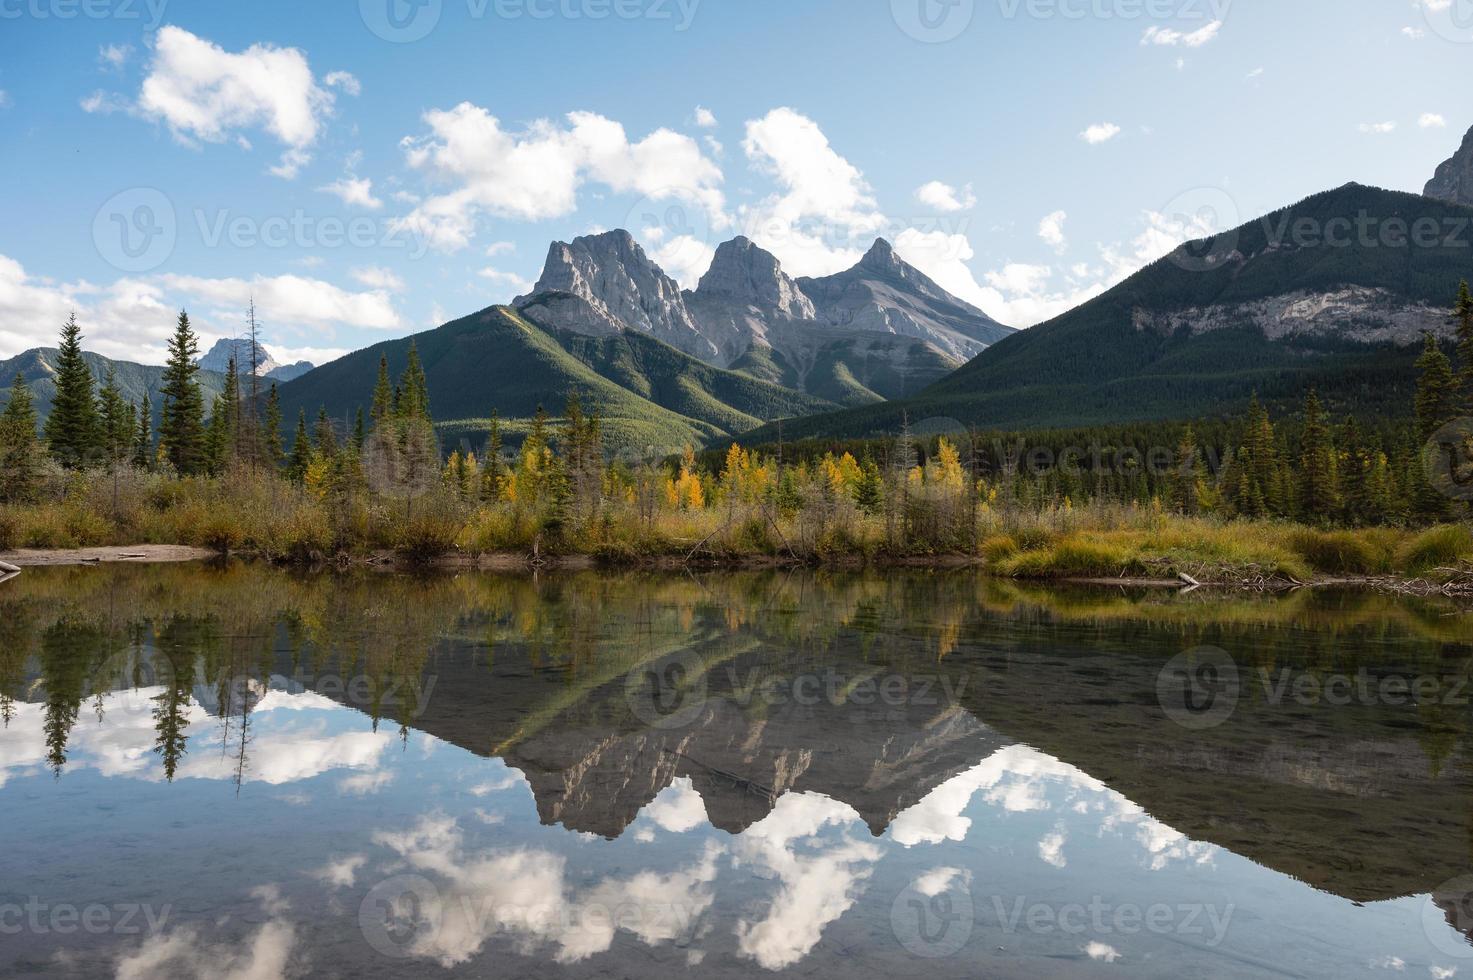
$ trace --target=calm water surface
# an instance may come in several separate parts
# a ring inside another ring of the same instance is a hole
[[[1249,597],[1018,588],[963,573],[483,576],[302,575],[239,567],[36,569],[0,586],[0,975],[130,977],[433,976],[1422,977],[1473,977],[1473,758],[1469,719],[1473,620],[1454,607],[1352,593]]]

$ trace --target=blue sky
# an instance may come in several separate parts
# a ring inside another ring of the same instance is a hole
[[[1230,225],[1348,180],[1418,191],[1473,121],[1473,13],[1468,0],[357,0],[215,4],[195,0],[0,0],[0,153],[6,173],[0,240],[0,357],[53,340],[67,309],[77,308],[93,350],[157,362],[175,310],[186,305],[208,341],[237,332],[253,294],[272,350],[317,360],[508,300],[537,278],[549,241],[627,226],[684,286],[693,287],[714,245],[741,232],[774,250],[793,274],[823,274],[848,266],[881,234],[944,285],[1006,322],[1030,326],[1100,291],[1188,235]]]

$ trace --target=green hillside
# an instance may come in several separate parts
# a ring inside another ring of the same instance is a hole
[[[49,414],[55,392],[54,382],[58,353],[55,348],[37,348],[0,362],[0,407],[9,402],[10,388],[17,373],[23,374],[31,391],[38,416],[42,421]],[[162,366],[143,365],[124,361],[115,361],[94,353],[84,353],[84,358],[100,386],[110,364],[116,372],[117,383],[125,399],[134,404],[140,404],[146,392],[150,398],[156,423],[161,403],[158,392],[164,370]],[[203,390],[207,409],[224,387],[225,375],[201,370],[197,376]]]
[[[386,356],[395,378],[405,369],[411,338],[417,346],[428,380],[433,412],[446,446],[462,442],[479,451],[493,410],[505,421],[512,442],[540,405],[556,415],[575,392],[586,410],[602,416],[606,442],[612,452],[664,453],[736,434],[783,415],[829,407],[826,403],[752,379],[708,366],[657,341],[639,336],[596,338],[568,335],[560,338],[532,324],[508,307],[493,307],[410,338],[384,342],[317,369],[279,388],[286,425],[294,426],[299,409],[313,417],[324,405],[332,417],[347,422],[360,406],[367,408],[381,356]]]
[[[1401,303],[1451,308],[1459,279],[1473,276],[1473,210],[1416,196],[1352,184],[1318,195],[1224,235],[1187,246],[1192,262],[1163,258],[1097,298],[1046,323],[1011,335],[913,398],[785,423],[785,437],[858,437],[898,432],[904,418],[913,423],[949,418],[979,428],[1041,428],[1224,415],[1242,410],[1255,390],[1273,408],[1288,408],[1313,384],[1333,410],[1371,417],[1405,416],[1410,407],[1420,346],[1360,343],[1337,336],[1294,336],[1270,341],[1256,326],[1231,324],[1200,334],[1137,328],[1136,316],[1262,300],[1301,290],[1316,291],[1356,286],[1387,290]],[[1443,230],[1433,245],[1361,243],[1357,234],[1347,241],[1285,242],[1282,232],[1300,222],[1321,230],[1364,217],[1372,220],[1376,235],[1428,218]],[[749,440],[776,437],[769,427],[748,436]]]
[[[783,326],[775,349],[756,345],[731,365],[733,370],[809,394],[845,407],[858,407],[913,395],[950,374],[959,365],[930,344],[910,337],[791,323]]]

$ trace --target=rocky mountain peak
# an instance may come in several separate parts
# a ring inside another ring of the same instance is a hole
[[[232,339],[227,338],[218,341],[198,362],[201,369],[223,374],[228,370],[231,357],[235,357],[238,374],[249,375],[251,364],[251,342],[247,339]],[[258,376],[264,377],[281,367],[263,345],[256,344],[256,360]]]
[[[703,338],[686,305],[678,284],[656,265],[627,231],[617,230],[552,244],[541,276],[532,293],[514,300],[514,305],[535,321],[582,333],[597,335],[614,334],[628,328],[648,333],[694,356],[710,358],[714,353],[713,345]]]
[[[1470,128],[1457,152],[1449,159],[1439,166],[1433,178],[1425,187],[1424,196],[1460,205],[1473,206],[1473,128]]]
[[[885,239],[879,237],[859,263],[860,267],[873,271],[886,272],[903,271],[908,267],[898,255],[892,245]]]
[[[738,237],[718,247],[710,268],[700,281],[696,294],[703,300],[718,297],[792,319],[815,319],[814,305],[803,293],[795,281],[784,272],[778,258],[745,237]]]

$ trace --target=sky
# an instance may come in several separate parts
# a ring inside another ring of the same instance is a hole
[[[92,351],[157,364],[181,307],[206,342],[240,334],[251,299],[276,359],[324,362],[355,348],[420,332],[528,291],[553,240],[626,227],[682,286],[694,289],[717,244],[743,233],[775,253],[791,275],[826,275],[851,266],[879,236],[948,289],[1011,326],[1033,326],[1106,289],[1185,239],[1233,226],[1349,180],[1417,193],[1473,122],[1473,0],[357,0],[209,3],[204,0],[0,0],[0,358],[54,342],[61,322],[75,309]]]

